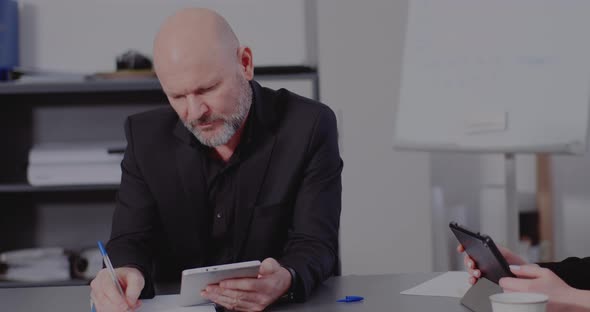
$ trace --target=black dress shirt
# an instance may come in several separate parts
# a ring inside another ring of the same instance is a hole
[[[211,242],[209,248],[207,265],[218,265],[232,263],[237,261],[233,256],[233,239],[234,235],[233,230],[236,205],[238,176],[240,169],[240,164],[242,159],[248,156],[248,148],[254,137],[255,122],[252,118],[248,117],[244,129],[241,139],[230,159],[226,162],[219,158],[214,149],[202,146],[202,152],[208,156],[203,163],[205,173],[207,180],[208,204],[212,214]],[[291,275],[291,286],[284,300],[289,301],[295,300],[301,295],[297,294],[301,291],[298,284],[298,279],[295,270],[288,266],[285,267]],[[247,116],[253,115],[254,106],[252,106]]]
[[[218,265],[236,262],[233,255],[233,246],[236,202],[237,199],[238,181],[237,177],[240,172],[240,166],[241,160],[247,156],[247,148],[253,137],[253,121],[249,118],[247,118],[243,133],[240,141],[234,152],[228,161],[224,162],[216,153],[213,148],[201,146],[203,154],[208,156],[203,157],[203,171],[206,177],[207,197],[208,199],[207,204],[212,216],[211,229],[211,236],[207,258],[207,265]],[[252,114],[253,106],[248,115]]]

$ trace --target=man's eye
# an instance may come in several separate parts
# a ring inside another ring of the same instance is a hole
[[[208,87],[202,90],[203,93],[211,91],[215,89],[217,85],[213,85],[213,86]]]

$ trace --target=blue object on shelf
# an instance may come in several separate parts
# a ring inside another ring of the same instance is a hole
[[[18,3],[13,0],[0,0],[0,80],[7,80],[9,71],[13,69],[19,65],[18,16]]]

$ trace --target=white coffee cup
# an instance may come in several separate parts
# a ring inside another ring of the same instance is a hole
[[[490,297],[493,312],[545,312],[548,299],[547,295],[536,293],[514,292],[510,292],[506,293],[500,293],[492,295]]]

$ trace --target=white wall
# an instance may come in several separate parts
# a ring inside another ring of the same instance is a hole
[[[111,71],[115,69],[115,58],[129,49],[135,49],[146,55],[151,56],[153,38],[164,19],[179,8],[199,6],[212,8],[223,14],[235,30],[242,43],[252,47],[255,65],[260,66],[289,65],[315,65],[316,61],[313,33],[313,17],[308,18],[314,4],[309,0],[260,0],[238,1],[196,0],[49,0],[19,0],[21,7],[20,32],[21,60],[22,66],[51,70],[81,72]]]
[[[394,108],[398,101],[407,1],[373,0],[368,1],[348,0],[320,0],[318,4],[318,39],[321,100],[331,106],[338,114],[344,166],[343,179],[343,207],[341,223],[341,251],[344,274],[394,273],[432,270],[432,257],[430,203],[429,156],[425,153],[397,152],[392,150],[392,135],[394,115]]]

